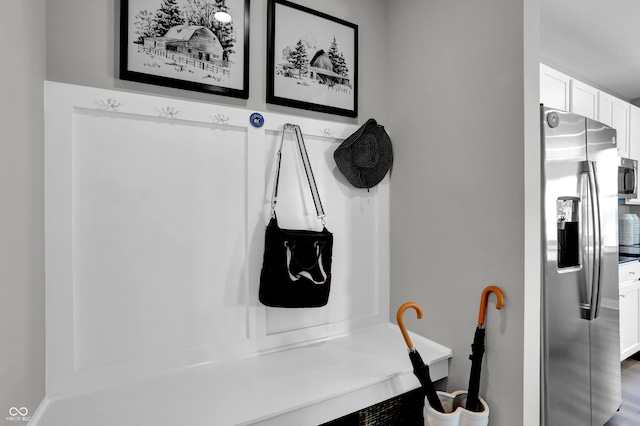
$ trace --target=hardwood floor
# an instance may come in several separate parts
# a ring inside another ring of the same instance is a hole
[[[636,426],[640,425],[640,353],[638,353],[622,362],[622,406],[620,410],[605,426]]]

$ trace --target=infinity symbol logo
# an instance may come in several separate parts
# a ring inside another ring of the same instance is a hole
[[[11,416],[15,416],[19,415],[22,416],[26,416],[28,413],[28,409],[25,407],[18,408],[14,407],[12,407],[9,409],[9,413]]]

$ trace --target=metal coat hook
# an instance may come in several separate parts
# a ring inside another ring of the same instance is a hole
[[[219,113],[213,117],[214,123],[216,124],[227,125],[230,118],[230,117],[225,116],[224,114]]]
[[[332,137],[335,133],[334,131],[328,128],[324,128],[326,129],[322,129],[321,132],[324,136],[328,137]]]
[[[172,118],[176,118],[176,117],[179,112],[180,111],[172,107],[165,107],[167,108],[162,108],[161,110],[165,116]]]
[[[105,100],[104,99],[99,102],[108,109],[117,110],[117,108],[122,104],[115,99],[109,98]]]

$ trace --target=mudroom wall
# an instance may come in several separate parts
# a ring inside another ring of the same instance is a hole
[[[523,383],[526,337],[526,274],[524,228],[527,182],[524,140],[530,137],[527,109],[537,95],[531,86],[538,76],[531,73],[533,49],[526,44],[538,27],[527,24],[526,15],[537,12],[537,2],[498,0],[480,5],[470,1],[456,2],[369,0],[300,0],[295,2],[359,24],[359,119],[352,119],[266,104],[266,0],[251,1],[251,65],[248,101],[118,80],[119,0],[49,0],[45,3],[35,0],[9,0],[0,20],[17,41],[7,45],[5,54],[15,58],[15,67],[3,69],[0,81],[4,101],[0,118],[6,141],[0,159],[5,180],[1,193],[11,201],[2,207],[2,299],[8,301],[3,313],[3,354],[9,354],[2,371],[3,385],[0,409],[25,405],[33,412],[44,393],[44,321],[42,80],[146,93],[357,124],[373,116],[390,130],[397,154],[392,181],[391,214],[391,313],[402,302],[410,298],[424,305],[426,319],[410,324],[410,328],[455,350],[448,389],[464,388],[469,363],[467,357],[473,333],[480,290],[487,284],[501,285],[506,294],[506,310],[489,313],[486,363],[481,391],[491,403],[492,425],[511,425],[523,419]]]
[[[538,326],[539,252],[535,248],[539,237],[538,202],[538,116],[538,5],[536,0],[475,2],[466,0],[451,2],[413,0],[392,3],[387,28],[391,64],[409,63],[400,79],[390,79],[390,121],[396,149],[391,196],[391,312],[408,299],[422,305],[425,317],[410,323],[420,334],[453,349],[447,391],[468,388],[471,347],[483,289],[491,284],[501,288],[505,296],[504,309],[496,310],[495,296],[490,297],[486,314],[487,339],[479,393],[485,396],[490,407],[492,425],[537,424],[537,358]],[[533,345],[532,350],[524,352],[525,345]],[[533,297],[524,297],[529,288]],[[531,397],[522,398],[525,390]]]
[[[387,48],[386,20],[387,0],[328,0],[320,2],[309,0],[296,1],[296,3],[359,25],[359,115],[359,119],[355,119],[266,104],[267,0],[252,0],[250,6],[250,66],[249,99],[244,100],[133,82],[118,80],[119,52],[119,22],[120,0],[95,0],[79,2],[75,0],[47,0],[47,57],[46,76],[47,80],[93,87],[134,91],[241,107],[262,111],[280,112],[344,122],[363,122],[371,116],[384,124],[387,120],[389,107],[387,97],[388,61],[384,59]]]
[[[3,65],[0,69],[0,189],[0,302],[0,384],[0,424],[5,424],[3,419],[10,416],[11,406],[29,415],[35,411],[45,394],[45,362],[44,209],[43,146],[43,83],[45,71],[45,5],[41,0],[9,0],[3,2],[0,23],[2,34],[11,34],[11,40],[3,48]]]

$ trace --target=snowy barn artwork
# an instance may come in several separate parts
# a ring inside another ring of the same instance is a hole
[[[197,59],[201,62],[200,66],[205,67],[205,63],[220,64],[219,68],[226,67],[223,58],[223,49],[216,35],[208,28],[204,26],[188,25],[179,25],[170,28],[162,37],[153,36],[151,37],[144,37],[143,48],[144,52],[153,55],[167,56],[173,52],[175,52],[184,58]],[[210,68],[215,70],[215,65]]]
[[[269,41],[267,102],[272,103],[355,117],[357,113],[357,25],[330,16],[284,0],[269,0]]]
[[[121,78],[125,79],[244,98],[248,98],[248,14],[249,0],[122,0]],[[219,19],[218,12],[223,12],[232,18],[229,22]]]

